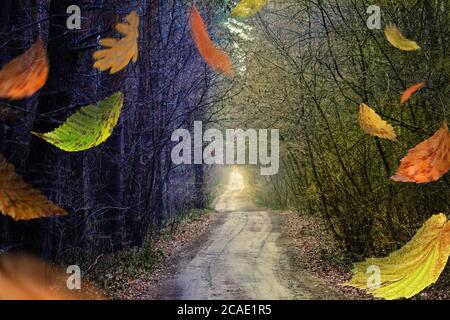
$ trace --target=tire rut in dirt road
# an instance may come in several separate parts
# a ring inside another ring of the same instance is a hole
[[[149,290],[146,296],[158,299],[204,300],[211,299],[277,300],[308,299],[337,299],[341,297],[332,288],[323,281],[304,270],[291,270],[291,254],[287,247],[286,235],[282,234],[282,225],[286,217],[283,213],[261,210],[256,208],[248,192],[243,189],[228,188],[217,200],[215,204],[216,211],[210,229],[187,248],[181,252],[171,266],[171,271],[159,281],[157,287]]]
[[[282,212],[262,211],[239,211],[215,213],[211,216],[208,230],[204,232],[169,261],[163,273],[156,277],[150,275],[134,283],[129,289],[135,299],[179,300],[212,299],[274,300],[305,299],[341,299],[345,298],[330,283],[297,266],[294,270],[296,253],[290,246],[290,239],[284,228],[288,215]]]
[[[283,299],[307,299],[311,298],[309,293],[298,288],[294,289],[289,280],[289,259],[279,244],[281,226],[278,219],[274,218],[272,213],[265,211],[238,211],[218,214],[219,223],[212,231],[208,241],[199,248],[193,258],[188,254],[191,258],[181,263],[174,281],[178,289],[180,299]]]

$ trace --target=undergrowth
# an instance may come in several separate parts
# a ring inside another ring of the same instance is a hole
[[[80,266],[83,278],[97,286],[101,290],[110,298],[118,298],[118,293],[125,288],[132,281],[147,273],[154,271],[158,264],[165,260],[166,254],[155,246],[155,242],[162,239],[170,240],[178,231],[183,225],[191,223],[198,220],[205,214],[211,211],[208,209],[194,209],[182,214],[176,215],[172,218],[164,221],[163,227],[157,238],[148,238],[142,247],[127,248],[113,253],[99,255],[93,252],[88,252],[81,250],[74,250],[77,252],[67,255],[58,262],[62,265],[67,265],[76,264]]]

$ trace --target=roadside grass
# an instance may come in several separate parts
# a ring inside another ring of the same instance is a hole
[[[194,209],[165,220],[162,228],[158,236],[148,237],[142,247],[127,248],[113,253],[97,255],[97,253],[78,250],[74,253],[66,256],[59,261],[59,264],[67,266],[73,264],[79,265],[82,271],[82,277],[104,292],[107,297],[113,299],[118,299],[120,292],[128,286],[130,282],[139,278],[140,276],[154,272],[158,265],[163,262],[170,253],[165,252],[166,247],[158,245],[160,241],[168,243],[179,233],[182,233],[185,226],[193,223],[203,218],[208,213],[212,211],[209,209]]]
[[[163,227],[160,233],[159,237],[166,239],[172,237],[175,232],[183,225],[192,223],[198,221],[206,214],[214,210],[210,208],[205,208],[203,209],[193,209],[181,214],[175,214],[172,218],[166,219],[163,223]]]
[[[143,274],[152,271],[159,261],[164,258],[164,253],[153,246],[151,242],[147,242],[142,248],[130,248],[100,257],[101,260],[94,261],[94,265],[86,271],[85,276],[108,296],[111,298],[117,298],[116,294],[124,288],[129,282]]]

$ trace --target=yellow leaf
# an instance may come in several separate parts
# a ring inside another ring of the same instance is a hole
[[[60,208],[46,198],[40,191],[33,188],[29,185],[25,183],[21,177],[15,173],[15,169],[13,165],[7,162],[7,161],[0,153],[0,210],[3,214],[11,217],[15,220],[26,220],[57,215],[63,215],[67,214],[66,211]]]
[[[230,15],[233,17],[245,18],[250,17],[254,15],[265,7],[268,1],[269,0],[241,0],[238,4],[233,10]]]
[[[436,282],[446,265],[450,252],[450,223],[444,214],[439,214],[431,217],[408,243],[400,249],[392,253],[388,257],[378,258],[370,258],[363,262],[355,264],[353,270],[353,277],[346,285],[362,289],[376,297],[387,299],[409,298],[419,293],[430,285]],[[374,266],[380,269],[380,281],[379,286],[375,286],[369,285],[369,281],[370,273],[367,271]]]
[[[94,67],[102,71],[110,69],[110,73],[113,74],[125,68],[132,59],[135,64],[138,58],[139,17],[134,10],[125,18],[126,24],[122,23],[117,24],[116,29],[119,32],[124,36],[120,39],[108,38],[100,41],[101,45],[109,48],[96,51],[93,56],[94,60],[96,60]]]
[[[366,105],[363,102],[360,106],[359,118],[360,124],[363,130],[368,134],[381,138],[392,140],[396,140],[396,134],[394,128],[380,117],[373,109]]]
[[[419,45],[415,42],[404,37],[400,31],[394,24],[389,24],[385,29],[385,34],[387,39],[391,44],[392,45],[397,48],[404,51],[414,51],[419,50],[421,49]]]

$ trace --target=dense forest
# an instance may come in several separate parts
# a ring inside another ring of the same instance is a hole
[[[0,249],[5,250],[28,250],[48,258],[83,250],[114,251],[126,246],[139,246],[149,234],[157,234],[164,221],[191,208],[204,206],[202,166],[176,166],[170,161],[171,135],[176,128],[191,128],[194,120],[208,121],[209,113],[220,107],[217,103],[223,99],[224,93],[218,87],[223,80],[209,72],[197,53],[190,36],[187,12],[190,3],[179,1],[11,1],[0,3],[0,64],[5,64],[29,48],[39,36],[46,45],[50,62],[49,78],[44,88],[31,98],[18,101],[2,100],[0,114],[1,152],[26,180],[71,214],[66,217],[17,222],[5,216],[0,217]],[[54,129],[79,108],[103,99],[120,90],[126,98],[118,126],[107,143],[85,152],[66,153],[31,135],[31,131],[44,132]],[[101,37],[115,35],[114,25],[134,9],[141,16],[139,45],[140,57],[137,63],[114,75],[100,72],[92,67],[92,55]],[[81,30],[67,30],[66,23],[68,18],[67,7],[77,3],[82,9]],[[204,10],[211,20],[215,17],[208,5]]]
[[[450,79],[448,37],[450,33],[450,4],[446,1],[381,1],[383,24],[396,23],[409,38],[420,39],[422,50],[414,52],[401,52],[386,41],[383,29],[369,30],[365,24],[371,14],[366,13],[371,1],[285,1],[272,4],[258,20],[252,33],[253,39],[245,46],[247,71],[239,78],[238,93],[231,101],[228,113],[234,115],[229,119],[247,127],[279,127],[281,134],[280,172],[277,176],[264,177],[254,176],[259,182],[256,192],[261,203],[269,207],[294,209],[304,212],[324,215],[334,233],[353,255],[362,256],[389,252],[411,238],[417,228],[433,214],[450,211],[450,181],[447,175],[440,180],[429,184],[399,183],[388,179],[395,174],[401,160],[413,146],[433,135],[448,114]],[[362,131],[358,119],[359,105],[364,101],[394,126],[398,136],[396,142],[372,137]],[[400,94],[413,84],[425,80],[428,86],[406,104],[400,104]]]
[[[395,176],[402,160],[411,149],[437,132],[450,113],[450,2],[446,0],[379,0],[374,8],[370,0],[272,0],[251,19],[233,19],[228,15],[239,0],[194,1],[215,44],[228,54],[233,64],[234,76],[223,64],[213,69],[192,34],[188,16],[193,1],[175,0],[129,0],[91,1],[2,0],[0,4],[0,67],[27,50],[40,37],[48,54],[50,72],[45,86],[29,98],[20,100],[0,99],[0,152],[23,179],[67,212],[68,216],[19,221],[0,215],[0,252],[27,251],[52,261],[89,251],[101,253],[142,246],[147,238],[156,236],[172,220],[194,208],[205,208],[211,204],[221,177],[219,166],[174,164],[170,156],[175,143],[170,137],[177,128],[193,130],[195,121],[202,121],[204,128],[280,129],[280,166],[278,174],[262,176],[258,166],[245,166],[246,177],[252,184],[252,193],[259,206],[321,216],[332,234],[345,250],[349,260],[355,262],[371,256],[385,256],[403,246],[431,216],[450,212],[449,155],[443,154],[445,173],[428,181],[402,182]],[[64,152],[30,132],[50,132],[83,107],[105,99],[121,91],[125,102],[117,125],[107,142],[83,152]],[[101,47],[99,40],[118,35],[114,27],[134,10],[139,17],[138,59],[112,75],[94,68],[93,53]],[[368,133],[360,122],[362,105],[373,111],[395,130],[388,139]],[[415,40],[420,48],[400,50],[387,41],[384,29],[394,24],[406,38]],[[81,29],[67,29],[68,9],[72,4],[81,7]],[[404,101],[400,101],[403,92],[415,84],[421,84]],[[369,27],[369,19],[375,15],[375,22]],[[442,278],[449,279],[448,266]]]

